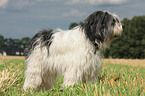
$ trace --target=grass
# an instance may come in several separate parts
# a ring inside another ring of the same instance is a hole
[[[124,60],[118,60],[110,59],[110,61],[106,61],[109,59],[105,59],[103,65],[101,75],[98,81],[97,81],[93,83],[80,83],[73,86],[75,87],[65,88],[64,87],[63,91],[60,91],[61,85],[63,81],[62,77],[58,77],[56,85],[51,89],[38,92],[32,91],[26,92],[22,89],[24,81],[24,72],[26,68],[25,66],[24,59],[23,57],[17,58],[19,57],[0,57],[0,96],[22,96],[20,95],[27,96],[75,96],[145,96],[145,69],[144,65],[139,65],[142,64],[139,62],[138,61],[136,65],[129,63],[132,61],[130,60],[126,60],[124,64]],[[134,63],[136,61],[132,60],[133,62]],[[127,61],[128,61],[128,65],[127,66]],[[145,64],[145,62],[143,63],[144,64]]]

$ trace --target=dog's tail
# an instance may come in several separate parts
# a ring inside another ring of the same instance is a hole
[[[34,49],[35,51],[35,49],[38,44],[41,49],[43,46],[47,46],[48,49],[49,47],[52,42],[51,39],[52,41],[53,30],[49,29],[50,30],[43,29],[45,30],[41,31],[34,36],[30,41],[28,44],[28,45],[26,49],[25,47],[24,54],[26,58],[26,60]]]

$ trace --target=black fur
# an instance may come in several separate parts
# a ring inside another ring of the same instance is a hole
[[[31,53],[32,49],[33,51],[34,49],[36,46],[36,45],[40,44],[41,41],[41,47],[40,48],[44,47],[42,46],[47,46],[48,49],[52,42],[52,40],[51,42],[53,31],[54,30],[49,29],[50,30],[45,30],[41,31],[34,36],[28,44],[27,48],[25,48],[24,53],[24,54],[26,57],[27,59]]]
[[[99,11],[95,11],[97,12],[92,13],[83,23],[81,26],[83,30],[84,30],[87,37],[92,42],[96,49],[98,49],[99,45],[95,42],[96,40],[99,44],[100,42],[102,43],[106,41],[107,41],[108,37],[110,37],[110,36],[113,32],[113,28],[115,24],[117,18],[115,18],[110,14],[107,12]]]

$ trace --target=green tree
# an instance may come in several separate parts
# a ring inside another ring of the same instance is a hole
[[[3,46],[4,38],[1,34],[0,37],[0,50],[4,45]]]
[[[74,22],[75,23],[71,23],[69,27],[69,31],[70,30],[79,25],[78,23]]]
[[[77,26],[81,25],[82,23],[83,22],[78,23],[74,22],[70,24],[69,29],[70,30]]]
[[[30,40],[30,38],[29,37],[25,37],[21,39],[21,42],[22,46],[20,47],[25,48],[26,48],[28,43]]]

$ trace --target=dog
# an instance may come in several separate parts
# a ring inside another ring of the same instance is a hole
[[[23,88],[25,90],[32,88],[36,90],[45,89],[49,89],[55,84],[57,75],[61,75],[63,78],[63,82],[62,87],[68,87],[78,83],[81,82],[94,82],[97,80],[100,73],[101,68],[103,59],[103,51],[107,48],[108,48],[111,42],[119,36],[121,35],[122,31],[123,28],[118,16],[107,11],[96,11],[89,16],[84,20],[82,24],[70,30],[66,30],[66,31],[59,29],[54,30],[48,29],[50,30],[44,30],[38,33],[33,37],[29,43],[27,48],[25,49],[26,63],[27,68],[25,72],[25,80]]]

